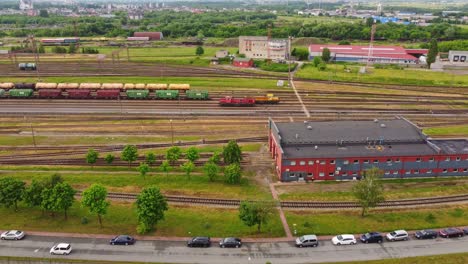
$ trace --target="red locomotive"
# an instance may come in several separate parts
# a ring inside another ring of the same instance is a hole
[[[225,96],[225,97],[220,99],[218,103],[222,106],[254,106],[255,104],[255,99],[251,97],[235,98],[231,96]]]

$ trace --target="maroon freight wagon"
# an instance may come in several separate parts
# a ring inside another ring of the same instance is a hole
[[[250,97],[239,98],[235,98],[230,96],[225,96],[227,97],[222,98],[219,100],[219,104],[222,106],[254,106],[255,104],[255,99]]]
[[[68,89],[66,90],[68,94],[67,98],[78,99],[86,99],[91,97],[91,93],[89,89]]]
[[[62,91],[58,89],[40,89],[38,92],[39,99],[40,98],[57,98],[61,97]]]
[[[107,89],[105,90],[98,90],[96,93],[96,98],[101,99],[115,99],[119,98],[120,94],[120,89]]]

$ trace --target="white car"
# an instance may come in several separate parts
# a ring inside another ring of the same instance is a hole
[[[54,246],[50,249],[50,254],[55,255],[68,255],[71,253],[72,249],[71,245],[67,243],[60,243]]]
[[[7,231],[1,234],[1,236],[0,236],[2,240],[20,240],[24,238],[25,234],[23,231],[15,230],[9,230],[11,231]]]
[[[392,232],[391,232],[386,235],[386,239],[389,241],[397,241],[408,240],[409,238],[409,237],[408,233],[404,230],[397,230]]]
[[[355,235],[347,234],[341,234],[343,235],[339,235],[332,238],[332,243],[335,245],[355,245],[357,242],[355,237],[353,236]]]

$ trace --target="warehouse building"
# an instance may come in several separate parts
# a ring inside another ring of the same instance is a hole
[[[158,40],[162,40],[163,38],[163,33],[161,32],[135,32],[133,36],[134,37],[141,38],[145,37],[149,38],[150,41]]]
[[[454,64],[465,65],[467,65],[468,67],[468,62],[467,57],[468,59],[468,51],[454,51],[450,50],[449,53],[448,57],[450,62]]]
[[[369,46],[347,45],[328,45],[314,44],[309,46],[309,59],[312,60],[316,57],[321,56],[324,48],[328,48],[330,51],[332,61],[357,62],[366,63],[370,55],[370,59],[373,63],[384,63],[407,64],[419,64],[419,56],[427,55],[427,50],[423,49],[413,50],[415,49],[408,49],[398,46],[373,46],[370,54],[369,53]]]
[[[239,36],[239,53],[244,54],[247,58],[258,59],[268,59],[280,61],[288,58],[288,39],[270,39],[265,36]]]
[[[363,171],[369,168],[376,167],[384,171],[384,178],[404,178],[446,176],[468,176],[468,143],[467,139],[431,140],[416,126],[406,119],[398,118],[393,120],[313,122],[303,122],[279,123],[269,120],[269,149],[275,161],[278,180],[286,182],[290,181],[329,180],[353,180],[360,179]]]

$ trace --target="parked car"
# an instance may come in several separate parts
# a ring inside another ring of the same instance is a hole
[[[410,239],[408,234],[405,230],[396,230],[392,232],[386,234],[386,239],[389,241],[401,241]]]
[[[241,239],[232,237],[228,237],[223,239],[219,242],[220,247],[224,248],[227,247],[233,247],[237,248],[241,247],[242,244]]]
[[[354,235],[348,234],[341,234],[343,235],[339,235],[332,238],[332,243],[335,245],[353,245],[357,243],[356,238],[355,239]]]
[[[132,245],[135,243],[135,239],[133,237],[126,235],[120,235],[111,239],[110,242],[111,245]]]
[[[50,254],[55,255],[68,255],[71,253],[72,249],[71,245],[67,243],[60,243],[54,246],[50,249]]]
[[[298,247],[317,247],[318,245],[318,240],[316,235],[303,235],[305,236],[298,237],[296,240],[295,245]]]
[[[383,237],[380,233],[376,232],[368,232],[370,233],[362,234],[360,238],[361,242],[366,243],[382,243],[383,241]]]
[[[468,235],[468,227],[466,228],[463,229],[465,235]]]
[[[194,237],[188,241],[187,244],[188,247],[209,247],[211,246],[211,242],[210,237]]]
[[[7,231],[1,234],[1,236],[0,236],[2,240],[20,240],[24,238],[25,234],[23,231],[15,230],[9,230],[11,231]]]
[[[439,235],[442,237],[446,238],[461,237],[464,235],[464,231],[458,228],[447,228],[439,231]]]
[[[438,233],[436,231],[432,230],[421,230],[416,232],[415,233],[415,237],[418,239],[435,239],[438,235]]]

